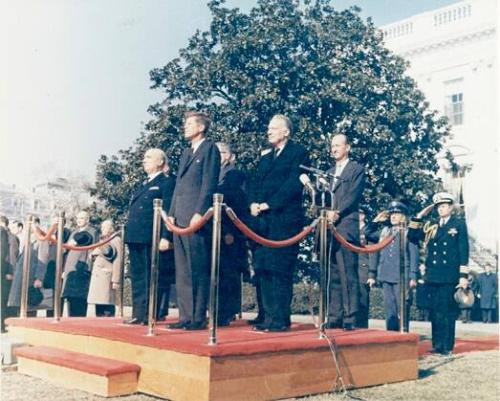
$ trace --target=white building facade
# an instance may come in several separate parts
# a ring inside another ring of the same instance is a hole
[[[446,188],[457,196],[462,188],[466,217],[470,233],[482,246],[498,254],[497,224],[499,220],[498,172],[498,127],[497,112],[498,108],[497,89],[497,0],[468,0],[421,14],[387,25],[380,27],[387,47],[411,63],[408,74],[414,79],[430,103],[430,107],[448,116],[453,136],[446,144],[446,148],[454,154],[458,163],[468,169],[465,173],[452,175],[442,159],[442,175]]]

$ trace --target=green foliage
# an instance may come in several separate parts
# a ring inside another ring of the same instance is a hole
[[[248,14],[225,7],[223,0],[212,0],[207,4],[213,14],[209,31],[195,33],[177,57],[164,66],[151,70],[152,89],[163,92],[163,101],[150,106],[151,119],[133,146],[110,157],[102,156],[97,167],[96,194],[101,203],[94,205],[93,215],[123,219],[133,188],[144,176],[141,165],[142,156],[148,147],[159,147],[165,150],[174,173],[185,142],[182,133],[183,114],[190,109],[204,110],[212,117],[211,138],[229,142],[236,151],[240,168],[249,172],[256,166],[261,149],[266,146],[266,129],[269,119],[276,113],[283,113],[291,117],[294,124],[293,139],[307,147],[315,167],[326,168],[331,165],[328,140],[332,133],[340,132],[348,135],[353,145],[352,157],[365,165],[368,178],[363,201],[373,213],[383,208],[391,198],[400,199],[415,211],[425,204],[427,199],[440,185],[435,176],[438,167],[435,158],[449,132],[446,121],[429,108],[424,96],[411,78],[406,75],[407,64],[384,47],[381,35],[370,20],[363,22],[356,7],[338,12],[331,5],[331,1],[260,0]],[[300,261],[303,278],[311,277],[311,264],[307,255]]]
[[[342,132],[348,135],[354,145],[352,156],[366,166],[368,184],[364,194],[365,202],[374,213],[392,197],[401,199],[415,210],[424,203],[427,196],[437,189],[435,157],[448,133],[446,122],[432,111],[413,80],[405,75],[406,63],[383,47],[381,36],[370,20],[364,23],[355,7],[339,12],[334,9],[328,0],[298,2],[290,0],[262,0],[247,14],[224,7],[224,1],[214,0],[208,3],[213,18],[209,31],[195,33],[176,58],[163,67],[151,71],[152,89],[164,92],[164,100],[149,107],[152,118],[133,146],[110,157],[102,156],[98,165],[95,193],[104,203],[95,207],[105,214],[120,217],[126,210],[132,189],[143,177],[141,161],[144,150],[155,145],[167,151],[174,172],[184,144],[181,127],[183,114],[190,109],[206,110],[213,119],[211,138],[230,142],[236,150],[241,168],[249,172],[256,164],[261,150],[266,144],[266,125],[274,113],[285,113],[291,117],[295,125],[294,139],[307,147],[316,166],[324,168],[330,165],[328,138],[333,132]]]

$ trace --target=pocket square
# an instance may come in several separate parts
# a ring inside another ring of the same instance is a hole
[[[154,186],[149,188],[150,192],[152,190],[159,190],[160,188],[158,186]]]

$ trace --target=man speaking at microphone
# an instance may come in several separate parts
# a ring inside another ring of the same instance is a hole
[[[304,215],[302,207],[302,185],[299,180],[301,164],[308,164],[308,158],[305,148],[289,140],[292,130],[292,126],[288,117],[278,114],[271,119],[268,126],[268,140],[272,148],[263,152],[257,168],[250,194],[250,212],[257,220],[256,224],[259,234],[269,239],[278,240],[283,240],[291,237],[302,230]],[[291,311],[290,306],[293,293],[293,275],[298,253],[299,245],[296,243],[282,249],[259,246],[254,250],[254,266],[261,293],[263,312],[259,310],[259,315],[263,318],[262,322],[256,324],[255,329],[268,332],[278,332],[288,330],[291,324],[290,319]]]
[[[350,243],[359,244],[360,235],[359,230],[359,207],[364,187],[365,178],[363,165],[349,159],[349,154],[351,146],[346,135],[337,134],[332,137],[331,144],[331,152],[336,164],[328,172],[335,176],[332,180],[333,204],[333,210],[327,212],[327,217],[335,226],[339,234],[343,236]],[[330,269],[329,304],[327,328],[342,328],[346,330],[355,330],[355,320],[358,309],[358,277],[357,272],[358,258],[357,254],[342,247],[338,241],[332,239],[330,258],[331,262]]]

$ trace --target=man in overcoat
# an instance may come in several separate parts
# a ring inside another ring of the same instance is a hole
[[[220,169],[220,154],[215,144],[205,137],[210,125],[210,120],[204,113],[196,112],[191,112],[186,115],[184,126],[184,136],[190,143],[190,147],[186,148],[181,156],[175,188],[169,213],[169,218],[178,226],[187,227],[200,221],[205,213],[213,205],[213,195],[217,188]],[[207,326],[206,315],[208,302],[210,278],[211,242],[210,228],[206,226],[191,235],[181,236],[174,233],[175,271],[177,303],[179,310],[179,322],[168,325],[173,329],[201,330]]]
[[[130,201],[128,219],[125,229],[125,241],[129,248],[130,271],[132,290],[132,317],[124,323],[137,325],[147,324],[148,320],[151,265],[154,208],[153,201],[161,198],[163,211],[168,211],[171,201],[174,188],[174,181],[166,177],[162,171],[167,162],[166,155],[161,149],[151,148],[145,152],[143,160],[143,167],[147,177],[135,190]],[[171,236],[162,223],[160,244],[159,245],[160,252],[166,251],[172,247]]]
[[[498,288],[498,281],[497,274],[493,273],[491,264],[486,264],[484,273],[482,273],[478,276],[477,289],[478,291],[477,296],[480,302],[480,307],[482,315],[482,319],[483,323],[493,323],[493,311],[497,308]]]
[[[260,235],[273,240],[281,240],[289,238],[301,231],[304,225],[304,213],[302,205],[302,185],[299,179],[301,164],[308,164],[308,156],[304,147],[291,141],[292,126],[288,117],[278,114],[271,119],[268,126],[268,140],[272,148],[263,152],[257,168],[250,195],[250,210],[252,215],[258,219],[255,225],[258,229]],[[298,254],[299,244],[295,244],[282,248],[271,248],[258,245],[254,252],[254,266],[259,283],[264,311],[264,322],[254,325],[257,330],[276,332],[288,330],[290,326],[291,304],[293,292],[293,276]]]

